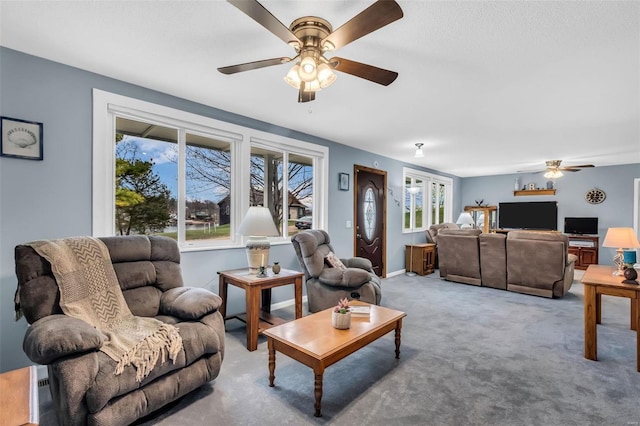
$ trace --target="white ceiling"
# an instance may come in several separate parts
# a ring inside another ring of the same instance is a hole
[[[502,174],[544,167],[544,160],[563,159],[563,166],[589,163],[597,166],[640,163],[640,1],[399,1],[405,17],[338,50],[336,55],[399,72],[399,78],[387,88],[346,74],[339,74],[336,84],[318,93],[315,102],[297,104],[297,93],[282,80],[291,65],[282,65],[231,75],[217,73],[217,67],[294,54],[293,49],[230,4],[221,0],[195,1],[0,1],[0,45],[142,86],[386,156],[463,177]],[[313,15],[324,17],[336,28],[369,6],[374,0],[275,1],[261,0],[262,4],[286,26],[300,16]],[[424,142],[425,158],[414,159],[414,143]]]

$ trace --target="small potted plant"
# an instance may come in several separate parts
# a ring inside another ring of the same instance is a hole
[[[351,312],[348,299],[344,298],[340,300],[338,305],[333,309],[332,316],[332,324],[334,328],[341,329],[349,329],[351,321]]]

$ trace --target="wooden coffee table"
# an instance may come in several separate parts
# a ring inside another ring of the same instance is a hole
[[[269,359],[269,386],[273,387],[275,378],[275,353],[278,351],[292,358],[313,369],[315,377],[315,416],[320,418],[324,370],[335,363],[395,329],[395,355],[399,359],[400,349],[402,321],[406,314],[392,309],[372,305],[370,317],[358,317],[352,316],[350,329],[340,330],[333,328],[331,324],[331,316],[332,308],[265,330],[262,334],[267,335]]]

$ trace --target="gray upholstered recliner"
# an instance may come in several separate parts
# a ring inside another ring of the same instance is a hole
[[[190,392],[217,377],[224,355],[224,323],[218,308],[221,303],[220,297],[205,289],[184,287],[180,267],[180,255],[176,241],[165,237],[124,236],[100,238],[107,248],[125,300],[131,312],[136,316],[153,317],[178,328],[183,347],[174,361],[158,361],[153,370],[141,382],[137,382],[135,368],[129,364],[119,376],[114,374],[116,362],[100,350],[106,336],[84,321],[64,314],[59,306],[60,292],[49,262],[39,255],[30,245],[18,245],[15,249],[16,271],[18,279],[16,306],[31,325],[24,338],[23,349],[33,362],[48,365],[50,389],[59,425],[122,425],[129,424]]]
[[[381,300],[381,280],[373,271],[371,263],[368,259],[356,257],[347,259],[340,259],[346,268],[332,267],[328,265],[326,259],[329,253],[334,253],[328,234],[322,230],[306,230],[292,236],[292,242],[305,277],[309,312],[317,312],[336,305],[341,298],[355,299],[373,304],[379,305]]]

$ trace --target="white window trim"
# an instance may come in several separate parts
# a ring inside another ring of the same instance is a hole
[[[402,233],[405,234],[423,231],[427,229],[432,222],[431,211],[431,183],[436,183],[445,184],[445,222],[452,222],[453,198],[453,179],[443,176],[407,167],[403,167],[403,176],[402,180],[403,186],[402,196],[403,213],[401,216],[402,223],[401,224]],[[421,179],[422,181],[421,191],[423,195],[423,226],[419,228],[412,228],[414,227],[405,228],[404,215],[404,201],[407,197],[406,178]]]
[[[249,201],[248,191],[250,175],[250,143],[258,142],[313,158],[314,200],[314,227],[326,230],[328,217],[328,195],[329,149],[326,147],[241,126],[176,109],[104,91],[93,88],[93,148],[92,171],[92,236],[108,236],[115,235],[115,187],[114,183],[115,167],[115,116],[119,116],[145,120],[170,127],[183,127],[232,142],[233,157],[231,193],[241,195],[232,198],[231,239],[223,245],[212,245],[211,242],[197,244],[193,242],[181,243],[181,251],[219,249],[241,247],[245,244],[235,233],[235,229],[248,209]],[[289,239],[279,238],[274,243],[290,243]],[[179,193],[178,197],[184,199],[184,193]],[[183,191],[183,185],[179,185],[179,192]],[[178,171],[184,179],[184,171]]]

